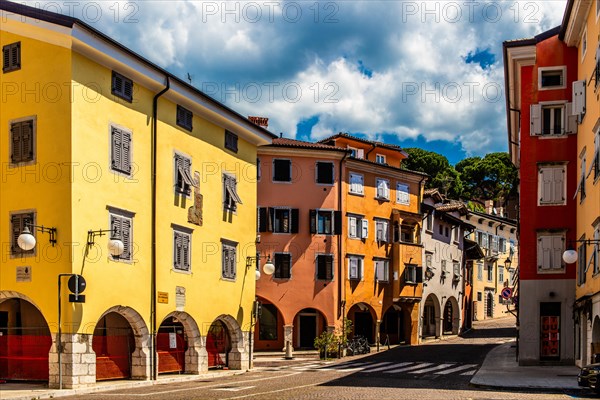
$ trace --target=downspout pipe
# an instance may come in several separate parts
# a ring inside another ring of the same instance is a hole
[[[152,193],[151,220],[151,289],[150,304],[151,314],[150,318],[151,328],[151,376],[152,380],[156,380],[158,372],[156,344],[157,319],[156,312],[156,283],[157,279],[156,274],[156,231],[157,197],[157,183],[156,179],[157,173],[157,123],[158,99],[170,89],[170,78],[166,75],[166,87],[153,97],[151,140],[151,189]]]
[[[343,324],[342,329],[345,333],[345,299],[344,280],[342,279],[343,269],[343,258],[342,260],[343,252],[342,250],[343,236],[341,232],[338,236],[338,280],[339,284],[338,297],[339,295],[338,304],[338,318],[341,311]],[[338,207],[341,216],[343,204],[342,200],[343,192],[343,167],[345,159],[347,158],[349,153],[345,152],[339,163],[338,199]],[[344,218],[343,214],[341,218]]]

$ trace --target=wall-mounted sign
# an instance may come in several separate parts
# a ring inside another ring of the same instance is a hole
[[[160,290],[157,294],[157,302],[159,303],[168,304],[168,292],[160,292]]]
[[[31,266],[17,266],[16,269],[16,282],[31,282],[32,278],[32,270]]]

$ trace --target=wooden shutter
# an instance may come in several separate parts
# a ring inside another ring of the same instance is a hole
[[[362,159],[364,159],[364,149],[357,149],[357,158]]]
[[[538,239],[538,250],[537,254],[538,260],[538,269],[547,269],[551,268],[551,253],[552,237],[546,236],[540,236]]]
[[[541,167],[539,171],[540,189],[540,204],[550,203],[553,201],[554,193],[554,187],[553,189],[554,182],[554,172],[551,167]]]
[[[112,80],[112,90],[113,94],[122,94],[123,90],[123,81],[122,77],[118,74],[114,72],[113,71]]]
[[[116,170],[121,170],[122,163],[121,150],[121,130],[115,127],[111,127],[111,153],[112,157],[111,164],[112,168]]]
[[[291,233],[298,233],[299,231],[299,209],[291,209],[291,215],[290,213],[291,223]]]
[[[577,132],[577,125],[578,115],[579,114],[575,113],[573,103],[567,103],[565,108],[566,114],[566,120],[565,133],[568,134],[576,134]]]
[[[334,211],[333,214],[333,220],[334,218],[333,225],[333,234],[336,235],[340,235],[342,232],[342,215],[341,211]]]
[[[282,277],[288,280],[291,276],[291,254],[285,254],[283,258],[283,263],[282,267],[283,267],[282,273]]]
[[[410,201],[409,192],[409,186],[405,184],[402,184],[398,183],[396,188],[397,190],[397,202],[401,204],[409,205],[409,199]]]
[[[182,248],[183,244],[182,237],[181,233],[175,231],[174,234],[174,268],[177,269],[182,269]]]
[[[381,281],[385,280],[384,277],[385,276],[384,269],[384,262],[379,260],[378,260],[376,261],[375,262],[375,278],[377,281]]]
[[[541,105],[537,104],[532,104],[530,107],[530,135],[541,135]]]
[[[348,224],[349,236],[352,237],[359,237],[357,227],[357,223],[358,219],[355,217],[348,217]]]
[[[18,238],[22,231],[23,227],[23,214],[16,214],[11,216],[11,230],[12,234],[11,247],[11,254],[17,254],[23,252],[18,245]]]
[[[309,213],[309,217],[310,231],[311,234],[316,234],[317,232],[317,210],[313,209],[311,209]]]
[[[552,263],[550,268],[557,269],[563,269],[563,262],[562,258],[563,250],[563,243],[564,239],[560,236],[552,236],[551,259]]]
[[[122,254],[117,258],[129,260],[131,259],[132,235],[132,230],[131,221],[129,218],[125,218],[121,217],[120,219],[121,227],[121,239],[124,245],[124,250]]]
[[[573,114],[577,116],[580,123],[586,111],[586,98],[585,94],[586,82],[585,80],[580,80],[572,82],[573,98]]]
[[[361,222],[361,238],[364,239],[368,238],[368,225],[369,227],[368,219],[362,219]]]
[[[332,280],[333,278],[333,256],[329,255],[325,255],[325,279],[328,280]]]
[[[122,161],[121,165],[122,167],[122,171],[127,174],[131,173],[131,132],[121,131],[122,143]]]
[[[10,69],[11,53],[11,49],[10,45],[8,45],[3,47],[3,71],[6,71]]]
[[[349,258],[349,278],[352,279],[357,279],[359,278],[358,273],[358,264],[359,260],[356,258],[353,257]]]
[[[422,283],[423,281],[423,267],[421,266],[416,266],[415,268],[416,272],[415,277],[416,275],[416,283]]]
[[[266,207],[259,207],[258,212],[258,231],[261,232],[267,232],[268,220],[269,219]]]
[[[566,169],[565,171],[566,166],[561,166],[563,167],[553,169],[553,174],[554,196],[554,202],[561,203],[565,201],[565,184],[564,184]]]
[[[283,258],[284,254],[278,253],[277,252],[274,256],[274,263],[275,267],[274,278],[278,279],[282,278],[283,262]]]
[[[268,216],[269,214],[268,221],[268,229],[270,232],[274,232],[276,231],[275,226],[275,208],[269,208],[268,211]]]
[[[11,126],[12,144],[12,148],[11,159],[14,164],[23,160],[22,132],[22,123],[12,123]]]
[[[125,79],[123,82],[123,94],[126,99],[130,101],[132,100],[133,94],[133,83],[130,79]]]
[[[33,160],[33,135],[34,137],[33,128],[33,121],[31,120],[21,122],[22,136],[22,161],[26,161]]]

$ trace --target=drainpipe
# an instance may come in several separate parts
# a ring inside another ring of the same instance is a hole
[[[366,157],[363,159],[368,160],[368,155],[374,150],[375,150],[376,146],[377,147],[379,146],[376,144],[372,144],[372,148],[366,153],[364,157]]]
[[[151,316],[150,320],[151,326],[151,376],[152,380],[157,380],[157,367],[156,334],[157,327],[156,306],[156,221],[157,199],[157,185],[156,181],[157,159],[157,116],[158,98],[170,89],[170,80],[168,75],[166,78],[166,87],[153,97],[153,102],[152,117],[153,117],[151,133],[152,137],[151,154],[151,188],[152,194],[151,198],[152,203],[151,210],[151,300]]]
[[[342,319],[343,325],[345,322],[345,297],[344,282],[342,278],[343,274],[343,262],[342,258],[343,254],[342,247],[343,238],[343,234],[341,232],[338,236],[338,280],[339,284],[338,291],[338,319],[340,311],[342,311]],[[343,189],[342,181],[343,183],[343,164],[349,153],[347,151],[343,156],[339,163],[339,170],[338,193],[338,208],[343,219],[342,210],[343,204],[342,200],[343,192],[342,187]],[[341,328],[344,329],[344,326]]]

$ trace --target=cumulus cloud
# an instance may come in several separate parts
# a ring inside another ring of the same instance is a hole
[[[420,137],[427,141],[441,140],[460,143],[466,154],[478,155],[507,149],[503,86],[502,41],[529,37],[560,24],[566,1],[390,1],[301,2],[266,1],[192,1],[99,2],[102,18],[92,18],[91,8],[61,11],[85,21],[182,78],[189,73],[194,77],[193,84],[243,114],[269,116],[271,130],[295,138],[298,124],[314,117],[317,121],[310,131],[310,139],[320,139],[339,131],[363,134],[372,138],[384,136],[401,144],[402,140]],[[485,52],[486,62],[466,62],[481,52]],[[36,1],[38,7],[67,3]]]

